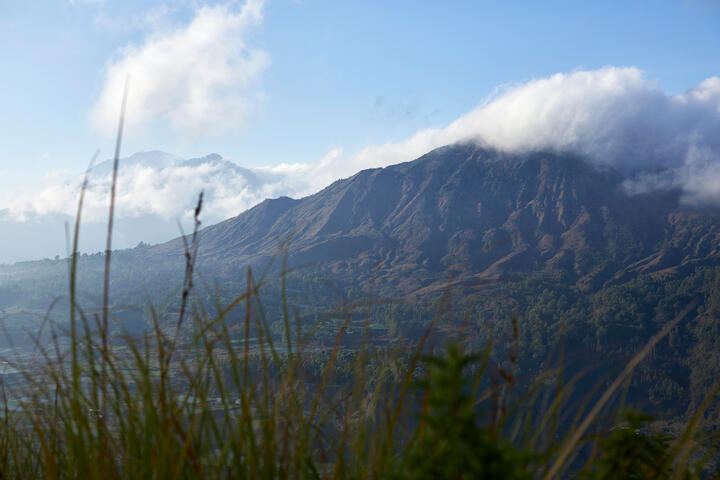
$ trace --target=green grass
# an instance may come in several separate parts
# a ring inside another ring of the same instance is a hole
[[[101,319],[85,317],[78,307],[68,344],[53,325],[51,346],[37,344],[42,356],[34,363],[16,366],[24,373],[21,381],[2,385],[2,396],[24,397],[11,409],[5,408],[0,429],[0,471],[4,478],[556,478],[574,473],[586,478],[700,478],[714,452],[699,423],[715,392],[691,418],[684,432],[675,439],[653,431],[647,418],[619,411],[616,400],[636,363],[640,362],[669,326],[628,364],[616,381],[577,405],[569,404],[578,377],[563,381],[558,369],[546,371],[534,379],[518,379],[514,375],[518,322],[502,368],[492,362],[492,343],[480,352],[466,351],[460,335],[437,334],[439,323],[447,321],[446,305],[441,305],[426,334],[409,349],[406,341],[401,347],[377,347],[365,342],[350,354],[339,347],[354,311],[335,312],[334,318],[346,318],[320,369],[308,367],[318,352],[305,352],[308,335],[294,338],[289,306],[282,317],[286,329],[280,339],[270,333],[260,298],[264,277],[256,280],[248,269],[246,290],[212,318],[200,302],[188,294],[185,319],[168,328],[155,314],[153,331],[141,338],[126,339],[124,348],[104,348]],[[233,308],[245,312],[239,326],[226,319]],[[441,337],[448,343],[442,348],[431,347]]]

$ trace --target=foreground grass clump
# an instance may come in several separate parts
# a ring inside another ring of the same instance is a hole
[[[366,342],[340,360],[342,340],[353,312],[346,310],[333,315],[347,318],[339,328],[335,344],[322,351],[307,348],[307,339],[292,327],[285,296],[282,340],[271,334],[259,295],[262,283],[248,270],[246,291],[212,317],[185,292],[180,315],[172,325],[155,314],[152,332],[138,338],[109,338],[99,318],[87,319],[78,308],[68,339],[53,327],[49,346],[38,343],[40,356],[35,362],[14,365],[21,373],[2,382],[3,412],[0,424],[0,472],[3,478],[241,478],[556,478],[573,474],[589,478],[707,478],[713,443],[701,436],[698,424],[705,406],[691,417],[684,433],[675,438],[653,431],[647,417],[629,413],[620,416],[591,397],[575,406],[571,401],[575,379],[563,383],[559,370],[548,370],[535,379],[519,381],[514,375],[517,333],[510,339],[509,358],[499,366],[494,363],[491,344],[479,352],[467,352],[461,339],[436,330],[436,322],[447,313],[441,308],[424,336],[413,344],[402,342],[396,347],[376,347]],[[438,340],[447,341],[447,347],[436,351],[429,345]],[[242,321],[229,321],[231,311],[242,310]],[[318,357],[325,359],[319,370],[315,368]]]

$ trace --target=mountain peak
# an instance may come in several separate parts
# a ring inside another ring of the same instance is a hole
[[[165,168],[173,165],[182,160],[182,158],[173,154],[157,150],[142,152],[137,152],[127,157],[119,159],[119,168],[124,168],[136,166],[144,166],[159,169]],[[93,168],[93,175],[102,176],[112,173],[114,159],[109,159],[100,163]]]
[[[137,166],[147,167],[159,170],[179,165],[188,166],[196,166],[206,164],[216,164],[225,161],[230,168],[241,168],[233,163],[226,160],[219,154],[215,153],[211,153],[202,157],[192,158],[186,160],[179,156],[158,150],[150,150],[152,151],[137,152],[129,156],[119,159],[119,169]],[[113,163],[113,159],[109,159],[100,163],[94,167],[93,172],[94,176],[104,176],[112,173]],[[243,169],[243,175],[254,178],[254,175],[248,169]]]

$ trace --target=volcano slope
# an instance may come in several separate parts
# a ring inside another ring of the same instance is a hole
[[[293,263],[319,265],[343,280],[361,284],[376,282],[381,290],[396,296],[428,291],[428,286],[443,286],[451,279],[502,278],[538,273],[588,291],[644,273],[678,273],[702,265],[716,265],[720,257],[720,232],[716,226],[717,212],[681,207],[678,192],[664,191],[631,196],[623,186],[624,178],[612,170],[601,170],[572,155],[541,153],[510,155],[466,145],[442,147],[414,161],[383,168],[365,170],[347,179],[337,181],[317,194],[298,200],[285,197],[267,200],[240,215],[201,230],[200,255],[203,262],[236,265],[260,264],[276,254],[280,243],[288,238],[287,250]],[[182,238],[148,249],[147,254],[180,255],[185,251]]]

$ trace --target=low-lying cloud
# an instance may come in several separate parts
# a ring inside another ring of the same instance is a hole
[[[283,194],[287,188],[283,178],[271,173],[256,174],[251,171],[238,168],[230,162],[212,161],[188,165],[179,158],[174,164],[161,167],[140,163],[119,170],[116,201],[118,218],[131,218],[146,215],[154,215],[170,220],[190,218],[199,192],[206,191],[204,217],[218,221],[235,215],[266,198]],[[0,219],[19,221],[34,221],[43,216],[53,214],[72,216],[76,213],[80,185],[82,181],[79,177],[69,181],[48,184],[35,191],[17,191],[6,194],[2,201],[5,212],[0,214]],[[111,176],[107,175],[91,175],[85,194],[82,216],[84,220],[90,222],[103,222],[107,220],[108,204]]]

